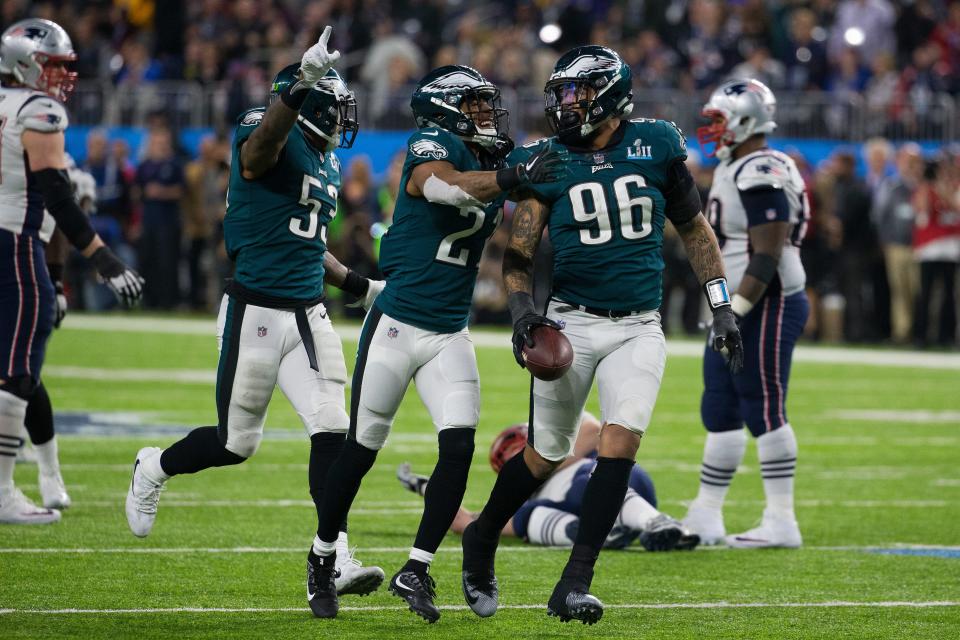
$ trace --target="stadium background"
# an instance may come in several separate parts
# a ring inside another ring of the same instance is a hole
[[[960,132],[960,1],[817,0],[637,0],[506,2],[330,0],[46,1],[8,0],[2,4],[1,27],[25,16],[48,17],[66,26],[78,52],[79,87],[70,102],[69,153],[98,180],[97,227],[121,255],[133,261],[148,279],[145,308],[214,310],[230,267],[222,251],[220,231],[229,136],[237,113],[264,103],[272,74],[298,57],[327,23],[334,26],[333,45],[345,55],[338,66],[359,98],[361,132],[353,149],[339,151],[345,170],[341,206],[330,235],[335,254],[363,274],[376,275],[377,238],[389,224],[405,139],[413,125],[407,104],[417,78],[434,66],[454,62],[471,64],[501,87],[517,142],[544,134],[541,88],[559,52],[583,42],[603,43],[617,49],[634,69],[635,115],[675,120],[690,137],[691,163],[704,190],[710,183],[710,162],[704,162],[694,141],[699,111],[710,90],[728,76],[753,76],[765,81],[778,95],[778,129],[772,142],[798,159],[812,193],[813,221],[803,249],[815,311],[807,331],[810,339],[878,342],[891,339],[891,281],[911,300],[909,313],[933,303],[908,334],[893,335],[897,342],[956,346],[956,296],[934,286],[937,279],[951,284],[960,258],[960,202],[946,222],[958,245],[950,276],[924,277],[903,251],[916,242],[908,223],[891,232],[883,218],[884,184],[900,180],[895,154],[908,143],[918,143],[932,176],[935,162],[944,167],[934,188],[960,190],[957,137]],[[696,333],[700,297],[677,241],[666,242],[667,329],[676,332]],[[498,266],[506,231],[493,237],[483,262],[475,303],[475,322],[501,322],[507,317]],[[99,310],[113,304],[77,260],[68,282],[72,308]],[[151,199],[143,163],[172,165],[181,198]],[[925,220],[907,199],[897,215]]]

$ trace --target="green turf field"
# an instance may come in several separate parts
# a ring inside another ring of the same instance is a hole
[[[144,324],[142,332],[122,331],[75,316],[53,337],[44,377],[57,411],[120,412],[116,435],[64,435],[60,440],[63,473],[74,503],[59,524],[45,527],[0,527],[0,638],[41,637],[126,638],[392,638],[414,633],[423,638],[545,638],[574,636],[617,638],[958,638],[960,634],[960,375],[956,355],[944,355],[940,368],[864,365],[871,352],[850,351],[848,363],[799,361],[795,365],[788,409],[801,446],[797,482],[798,516],[807,546],[797,551],[700,550],[656,555],[637,549],[602,553],[593,590],[609,607],[597,626],[565,625],[545,615],[545,604],[567,553],[506,541],[498,557],[502,609],[493,619],[481,620],[465,608],[459,585],[459,540],[450,534],[433,565],[443,617],[430,627],[384,590],[365,598],[345,597],[336,621],[313,620],[305,604],[304,557],[316,525],[307,485],[307,442],[297,418],[278,391],[269,415],[267,435],[256,457],[244,465],[173,479],[161,501],[157,523],[149,539],[136,539],[127,530],[123,506],[133,456],[141,445],[168,446],[177,436],[137,436],[135,424],[215,424],[212,376],[217,362],[212,321]],[[435,435],[415,392],[411,388],[386,447],[364,484],[351,515],[351,538],[362,561],[382,565],[389,577],[403,562],[417,526],[422,502],[395,482],[395,467],[404,460],[428,474],[435,459]],[[680,517],[696,492],[703,435],[699,422],[699,358],[672,354],[653,421],[638,458],[655,479],[662,510]],[[483,398],[478,448],[465,506],[479,509],[495,480],[487,462],[487,445],[501,428],[526,419],[527,380],[506,348],[479,346]],[[752,444],[728,498],[727,527],[733,532],[754,526],[762,510],[762,489]],[[35,465],[17,465],[17,483],[37,498]],[[347,340],[344,347],[350,367],[355,344]]]

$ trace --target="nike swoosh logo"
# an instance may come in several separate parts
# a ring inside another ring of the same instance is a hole
[[[133,488],[134,484],[135,475],[140,462],[139,458],[135,460],[135,464],[133,470],[133,475],[131,479],[131,489]]]
[[[434,131],[434,132],[423,131],[422,133],[423,135],[434,136],[438,136],[438,132]]]
[[[536,164],[536,160],[530,160],[530,161],[526,163],[525,167],[527,171],[530,171],[535,164]]]
[[[469,605],[473,605],[477,603],[479,599],[479,597],[471,594],[468,592],[466,594],[465,592],[466,599]]]
[[[308,588],[307,594],[308,602],[311,601],[315,598],[316,594],[317,593],[311,593]]]
[[[405,590],[413,592],[415,590],[414,589],[406,585],[398,578],[395,583],[395,585]]]

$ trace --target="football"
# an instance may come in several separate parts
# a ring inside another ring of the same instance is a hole
[[[563,376],[572,364],[574,355],[572,346],[562,331],[548,326],[540,326],[533,329],[532,334],[534,342],[534,347],[523,346],[522,352],[526,367],[534,377],[546,381],[556,380]]]

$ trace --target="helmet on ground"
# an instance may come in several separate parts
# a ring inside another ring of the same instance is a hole
[[[491,446],[490,453],[490,462],[491,466],[496,473],[499,473],[504,464],[511,458],[521,451],[526,447],[528,430],[527,424],[523,423],[509,427],[501,432],[494,441]]]

